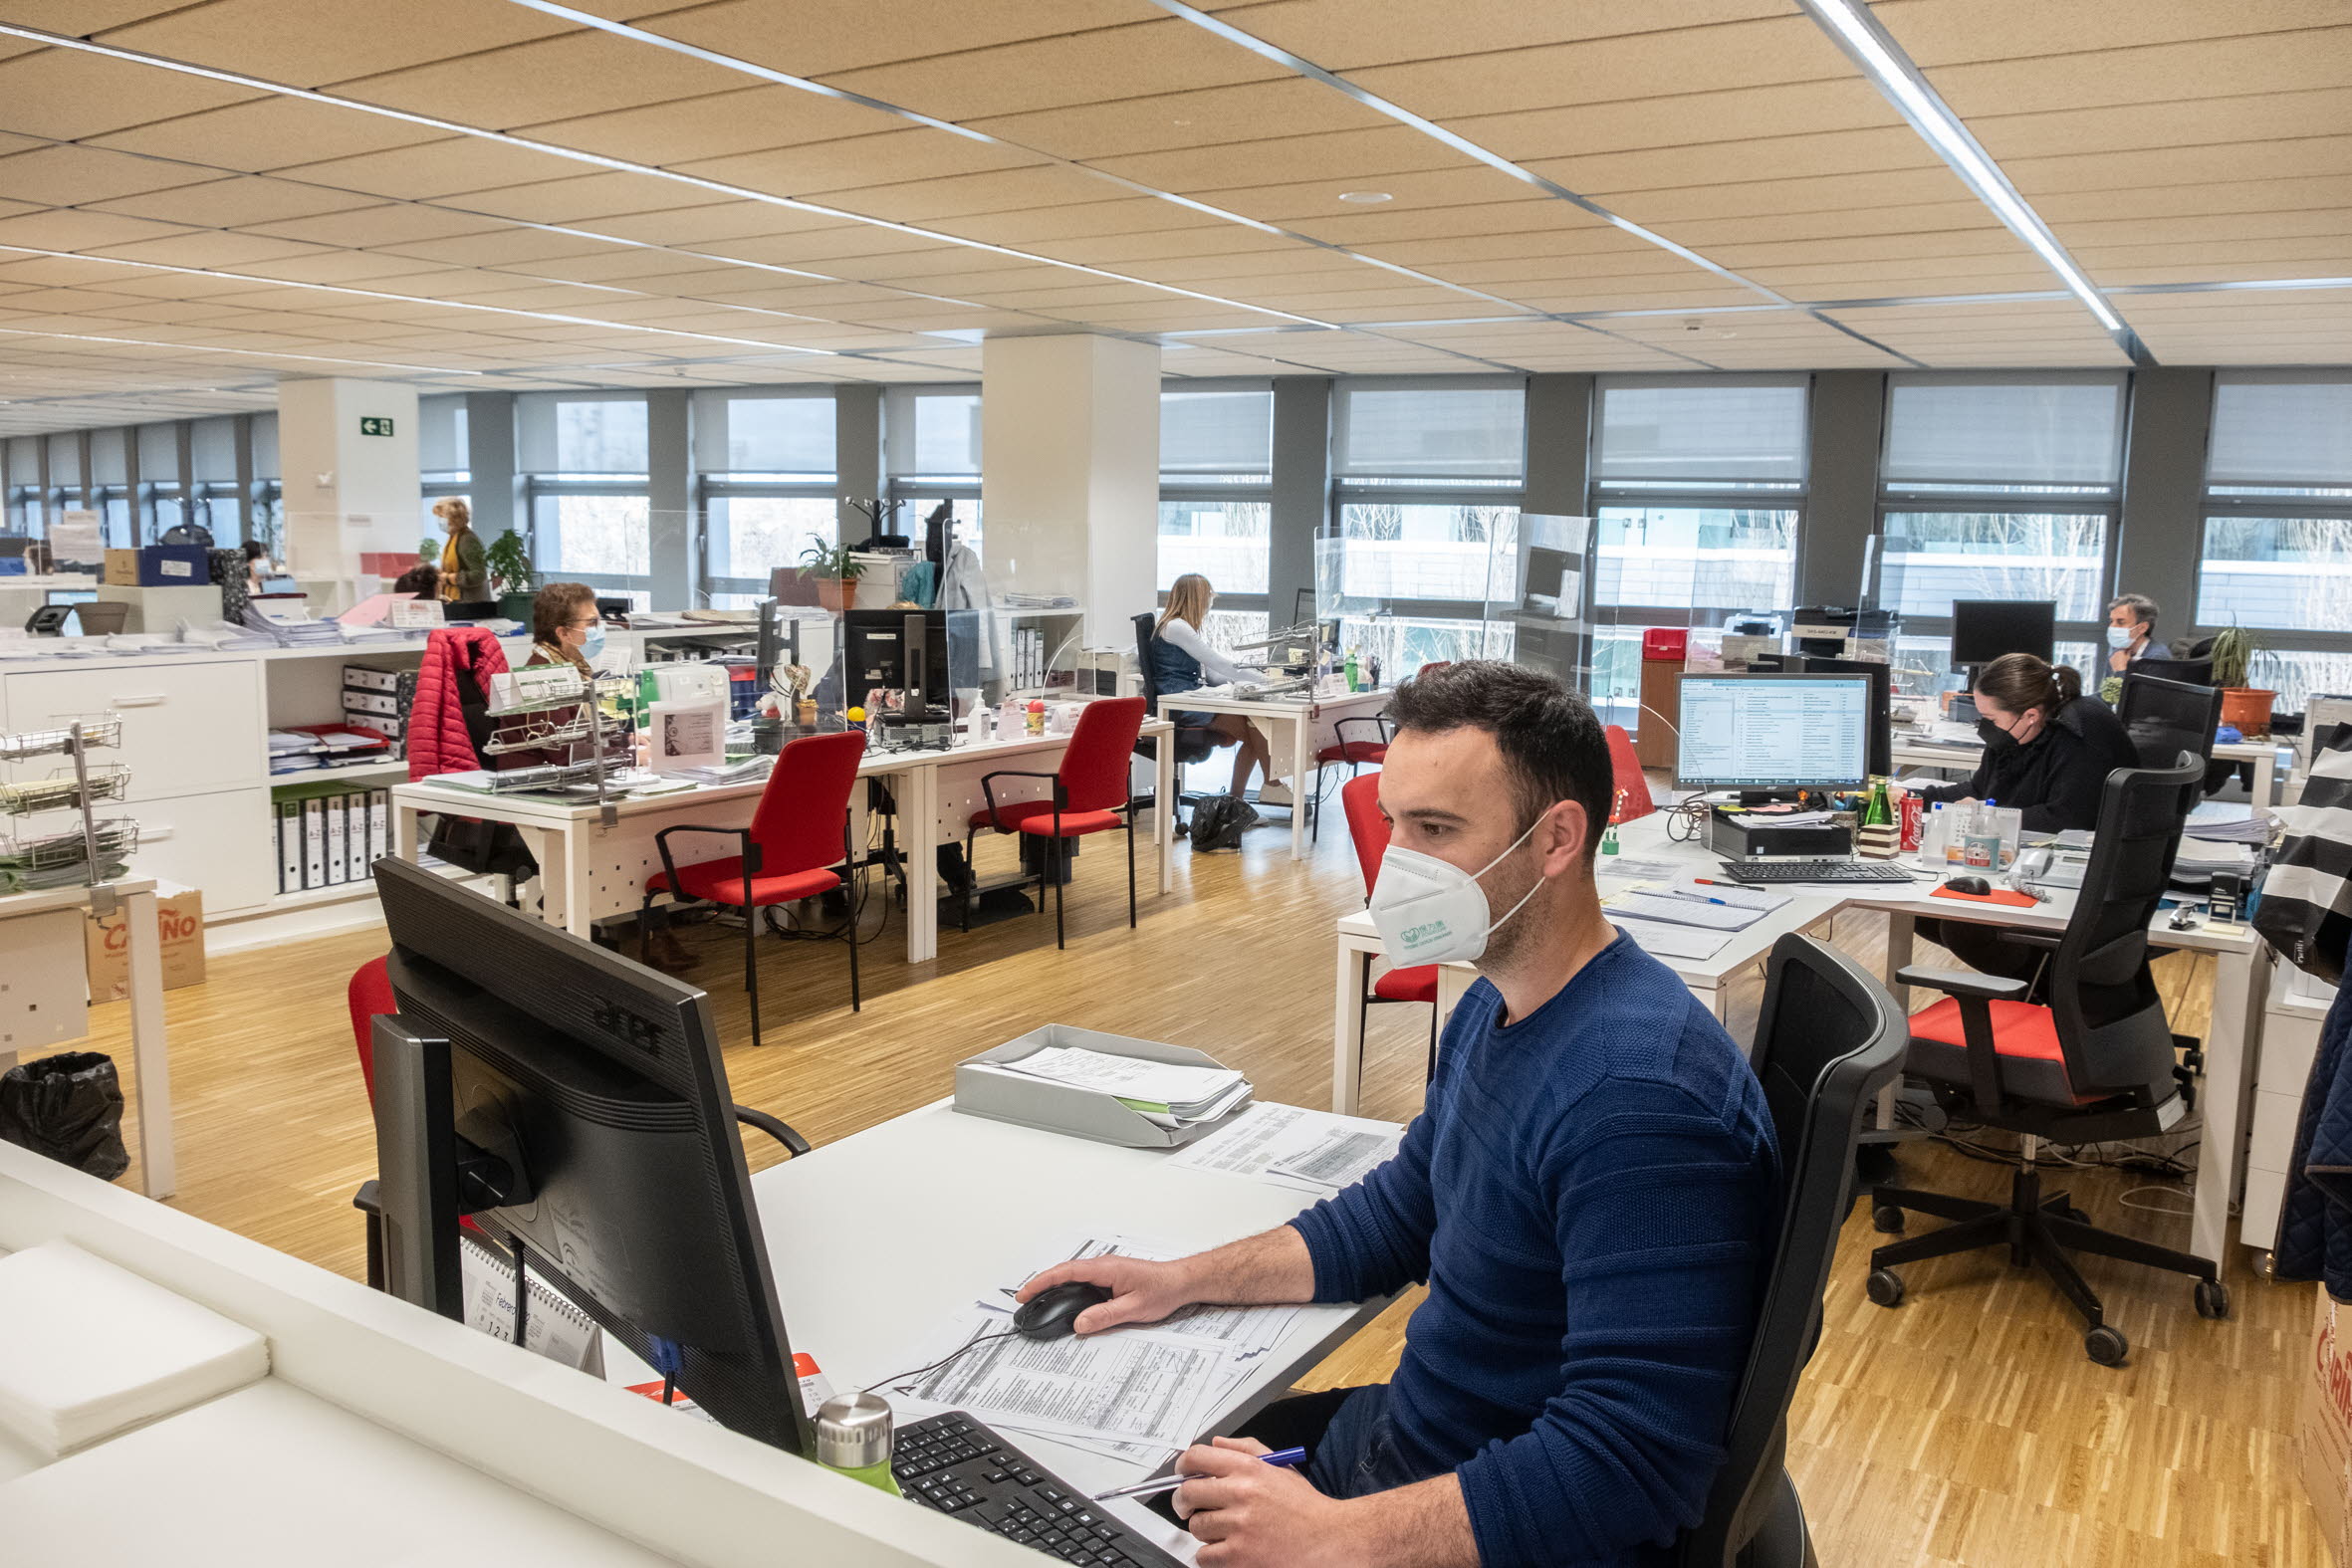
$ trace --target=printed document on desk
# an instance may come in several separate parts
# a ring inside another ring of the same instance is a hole
[[[1349,1185],[1394,1155],[1403,1131],[1397,1124],[1333,1114],[1300,1107],[1260,1102],[1247,1110],[1232,1123],[1169,1157],[1171,1167],[1242,1177],[1321,1198]]]
[[[885,1384],[882,1391],[934,1406],[967,1410],[992,1425],[1059,1438],[1122,1444],[1163,1451],[1181,1448],[1196,1438],[1216,1396],[1234,1383],[1225,1343],[1140,1328],[1123,1328],[1085,1337],[1034,1341],[1017,1335],[976,1342],[1010,1328],[1010,1301],[1004,1307],[976,1305],[950,1326],[954,1332],[934,1342],[929,1355],[934,1359],[965,1343],[973,1347],[934,1370]]]
[[[1764,917],[1764,910],[1702,901],[1697,898],[1674,897],[1643,888],[1629,888],[1604,899],[1603,908],[1612,918],[1623,917],[1695,927],[1722,932],[1738,932]]]
[[[995,1069],[1044,1078],[1112,1095],[1138,1109],[1150,1107],[1185,1118],[1196,1117],[1231,1096],[1236,1086],[1247,1081],[1234,1069],[1192,1066],[1110,1054],[1077,1047],[1047,1046],[1014,1060],[989,1063]]]
[[[1731,940],[1730,934],[1663,922],[1635,919],[1618,927],[1646,953],[1659,958],[1679,958],[1702,962],[1713,959]]]

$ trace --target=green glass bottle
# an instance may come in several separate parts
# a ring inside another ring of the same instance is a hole
[[[1893,826],[1894,820],[1887,779],[1880,777],[1873,779],[1865,810],[1860,825],[1864,827]]]

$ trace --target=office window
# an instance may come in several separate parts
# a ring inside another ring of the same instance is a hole
[[[246,522],[246,539],[262,542],[274,560],[284,561],[287,558],[284,542],[283,509],[283,478],[278,439],[278,416],[272,412],[253,415],[248,419],[248,441],[252,479]]]
[[[177,421],[136,426],[131,432],[137,477],[136,508],[147,537],[159,541],[166,532],[190,520],[182,481],[180,457],[182,426]]]
[[[1950,605],[1954,599],[2053,600],[2062,662],[2093,650],[2105,612],[2121,473],[2125,382],[2121,374],[2085,373],[1890,376],[1881,478],[1874,602],[1903,615],[1903,634],[1897,645],[1897,684],[1918,692],[1949,684]]]
[[[217,546],[227,548],[245,539],[246,503],[239,490],[237,454],[240,422],[234,415],[193,420],[189,427],[189,463],[188,490],[191,520],[210,530]]]
[[[1345,381],[1338,386],[1334,414],[1334,508],[1331,531],[1318,560],[1318,608],[1340,614],[1342,643],[1381,654],[1384,675],[1436,660],[1510,656],[1515,629],[1507,614],[1517,599],[1518,527],[1526,448],[1524,382],[1463,377],[1440,381]]]
[[[0,441],[0,486],[4,486],[6,532],[22,536],[41,537],[46,533],[46,520],[41,481],[41,449],[39,437],[19,436]]]
[[[1221,605],[1202,630],[1215,647],[1265,636],[1267,630],[1271,552],[1271,492],[1273,393],[1268,383],[1176,383],[1161,393],[1157,585],[1163,596],[1181,574],[1197,572],[1215,584]]]
[[[466,398],[463,394],[418,398],[418,443],[420,472],[426,484],[462,483],[470,479],[470,431]]]
[[[2235,623],[2253,630],[2262,649],[2247,679],[2278,691],[2279,711],[2298,712],[2312,692],[2352,691],[2352,376],[2337,372],[2224,371],[2217,376],[2194,625],[2201,634]]]
[[[773,568],[796,563],[814,538],[831,545],[838,537],[835,499],[835,403],[830,387],[805,392],[700,391],[693,398],[693,447],[702,521],[700,530],[702,593],[716,607],[742,607],[765,597]]]
[[[981,494],[983,451],[982,399],[978,387],[968,384],[938,387],[892,387],[884,397],[884,450],[888,495],[899,532],[916,536],[925,518],[942,501],[953,501],[957,540],[985,560]]]
[[[641,394],[525,393],[516,399],[518,465],[525,478],[533,564],[543,579],[579,580],[616,593],[641,588],[650,568],[647,410]]]

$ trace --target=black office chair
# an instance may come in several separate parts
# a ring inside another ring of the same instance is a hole
[[[2213,662],[2211,658],[2177,658],[2145,657],[2131,664],[2127,673],[2195,686],[2208,687],[2213,686]]]
[[[1788,1407],[1820,1333],[1823,1295],[1842,1224],[1851,1206],[1853,1154],[1865,1115],[1878,1093],[1900,1073],[1908,1032],[1902,1009],[1886,989],[1844,955],[1816,940],[1792,934],[1778,939],[1771,953],[1752,1063],[1764,1090],[1784,1169],[1782,1228],[1761,1299],[1759,1324],[1730,1424],[1725,1464],[1712,1489],[1701,1524],[1681,1534],[1675,1560],[1679,1568],[1810,1568],[1815,1561],[1799,1500],[1783,1466]]]
[[[2092,1227],[2064,1193],[2042,1196],[2036,1160],[2041,1141],[2070,1145],[2151,1137],[2177,1126],[2186,1110],[2185,1079],[2149,965],[2147,926],[2158,907],[2205,769],[2186,752],[2168,769],[2116,769],[2107,778],[2084,882],[2062,935],[2007,931],[2003,939],[2051,951],[2044,1007],[2025,1004],[2026,982],[1971,972],[1905,968],[1897,981],[1945,992],[1948,998],[1913,1015],[1906,1071],[1929,1082],[1939,1102],[1955,1117],[2020,1134],[2019,1162],[2005,1206],[1889,1186],[1875,1190],[1873,1220],[1881,1232],[1901,1231],[1906,1210],[1957,1222],[1930,1233],[1876,1247],[1867,1286],[1871,1300],[1891,1308],[1905,1297],[1897,1264],[2003,1244],[2013,1265],[2040,1267],[2086,1320],[2085,1351],[2099,1365],[2120,1365],[2129,1350],[2066,1253],[2085,1251],[2195,1276],[2194,1303],[2201,1317],[2226,1318],[2230,1301],[2214,1262]]]
[[[2116,710],[2143,768],[2168,768],[2183,752],[2210,760],[2221,709],[2221,692],[2207,684],[2194,684],[2155,676],[2144,668],[2150,661],[2142,661],[2124,675]]]
[[[1181,807],[1188,802],[1183,786],[1183,769],[1189,764],[1203,761],[1215,750],[1215,732],[1205,727],[1179,726],[1170,738],[1174,746],[1173,767],[1176,799],[1166,805],[1172,813],[1171,832],[1180,834],[1186,831]],[[1160,694],[1150,647],[1158,615],[1145,611],[1132,617],[1137,643],[1138,670],[1149,716],[1160,717],[1158,702]],[[1156,762],[1157,738],[1142,738],[1135,743],[1134,754]]]

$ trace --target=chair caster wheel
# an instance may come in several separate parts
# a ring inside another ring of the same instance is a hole
[[[1890,1268],[1880,1268],[1872,1271],[1866,1278],[1866,1293],[1871,1301],[1883,1307],[1894,1308],[1904,1299],[1905,1287],[1901,1277]]]
[[[2227,1287],[2218,1281],[2202,1279],[2195,1284],[2194,1295],[2195,1308],[2201,1317],[2211,1320],[2226,1319],[2230,1313],[2230,1297]]]
[[[2083,1338],[2086,1355],[2096,1364],[2111,1367],[2123,1365],[2128,1353],[2128,1341],[2122,1333],[2110,1326],[2102,1325],[2088,1330]]]
[[[1900,1233],[1906,1226],[1904,1211],[1894,1205],[1881,1205],[1873,1206],[1871,1218],[1875,1231],[1887,1233]]]

